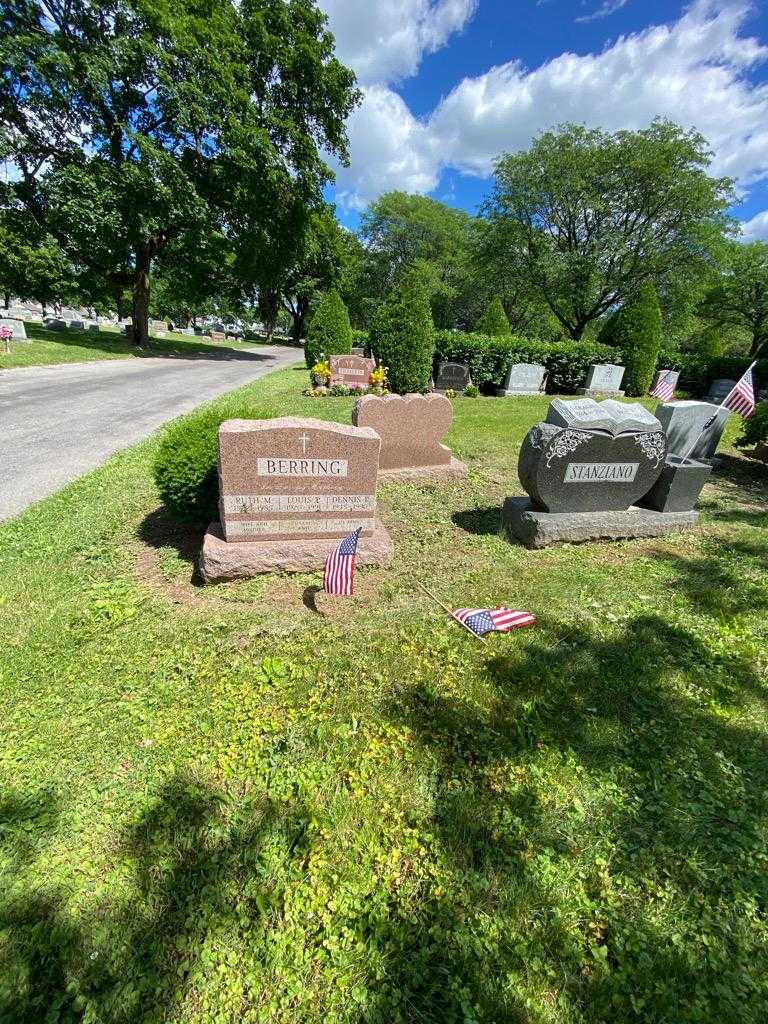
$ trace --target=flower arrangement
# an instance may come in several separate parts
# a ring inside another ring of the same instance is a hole
[[[371,372],[369,379],[369,384],[372,389],[380,390],[384,391],[387,387],[388,381],[387,377],[389,368],[379,365]]]
[[[316,387],[326,387],[330,384],[331,372],[330,366],[323,353],[320,358],[312,367],[310,373],[312,384]]]
[[[12,329],[5,325],[0,325],[0,339],[3,339],[6,355],[10,352],[9,342],[13,335]]]

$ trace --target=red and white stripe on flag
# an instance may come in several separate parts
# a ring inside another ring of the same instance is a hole
[[[654,385],[649,394],[651,397],[655,397],[662,401],[668,401],[672,399],[674,395],[674,385],[671,378],[671,371],[665,370],[661,370],[658,374]]]
[[[727,408],[745,418],[749,418],[755,410],[756,402],[756,391],[753,370],[751,366],[723,402],[722,406]]]
[[[358,529],[342,540],[336,548],[328,555],[325,565],[323,588],[327,593],[337,596],[351,596],[353,593],[357,546],[362,529]]]

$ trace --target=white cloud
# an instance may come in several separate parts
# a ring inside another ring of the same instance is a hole
[[[474,13],[479,0],[320,0],[319,6],[328,14],[330,28],[336,39],[338,56],[357,73],[359,81],[364,84],[382,84],[395,82],[416,72],[424,54],[433,52],[442,47],[453,33],[462,29]]]
[[[600,7],[590,14],[579,16],[574,20],[578,23],[585,23],[604,18],[609,16],[626,6],[629,0],[604,0]]]
[[[398,95],[380,84],[366,91],[366,99],[350,125],[352,168],[342,174],[342,202],[358,208],[389,187],[422,192],[434,188],[444,166],[482,177],[490,173],[499,153],[526,148],[536,133],[568,120],[609,129],[642,127],[659,114],[700,130],[709,140],[715,153],[713,172],[737,177],[742,188],[768,176],[768,84],[753,84],[745,73],[768,56],[768,47],[741,33],[750,8],[743,0],[698,0],[675,22],[621,37],[598,54],[563,54],[530,71],[516,61],[494,67],[480,76],[463,79],[423,122],[415,118]],[[445,38],[445,28],[438,30],[434,23],[435,38]],[[392,60],[386,57],[387,74],[391,74]],[[401,1],[413,10],[423,5]],[[390,54],[392,48],[385,42],[382,54]],[[395,0],[379,0],[384,7]]]
[[[741,241],[750,242],[759,240],[768,242],[768,210],[759,213],[746,222],[742,222],[742,232]]]

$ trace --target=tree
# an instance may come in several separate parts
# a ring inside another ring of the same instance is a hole
[[[598,337],[598,342],[614,345],[622,350],[626,367],[624,383],[628,395],[645,396],[651,387],[662,340],[661,313],[655,288],[650,281],[645,281],[635,295],[606,321]]]
[[[419,392],[427,389],[431,375],[435,344],[434,329],[428,296],[421,276],[415,269],[404,275],[377,310],[373,318],[369,339],[372,350],[379,362],[387,366],[390,387],[397,393]]]
[[[731,179],[707,176],[711,157],[704,138],[695,131],[685,131],[670,122],[658,120],[644,130],[612,133],[570,124],[539,136],[528,151],[504,155],[497,161],[494,194],[485,207],[491,226],[490,242],[498,262],[505,261],[527,289],[541,297],[570,337],[579,340],[589,324],[634,294],[646,280],[659,285],[667,275],[685,268],[689,276],[707,262],[710,241],[730,225],[725,212],[734,197]]]
[[[347,310],[337,290],[331,290],[321,298],[310,322],[305,347],[305,358],[307,366],[311,368],[323,354],[327,356],[334,354],[346,354],[351,352],[352,344],[352,332]]]
[[[465,212],[424,196],[391,191],[379,197],[362,215],[360,230],[364,248],[356,279],[361,301],[351,301],[352,307],[363,306],[369,319],[376,307],[407,271],[418,269],[429,295],[434,320],[441,326],[452,327],[461,316],[461,310],[472,302],[475,293],[470,256],[475,219]]]
[[[750,355],[757,356],[768,344],[768,244],[759,241],[748,244],[734,242],[730,243],[725,265],[718,282],[706,295],[698,311],[701,318],[711,325],[720,328],[739,328],[747,332],[750,340]]]
[[[44,314],[48,305],[56,304],[75,297],[78,290],[75,269],[56,242],[51,236],[35,230],[36,226],[18,209],[0,210],[0,289],[7,309],[12,295],[24,300],[33,300],[41,303]]]
[[[491,336],[503,336],[511,334],[511,328],[500,299],[497,295],[485,309],[475,328],[476,332]]]
[[[339,282],[346,254],[342,229],[336,220],[333,207],[327,206],[321,210],[313,213],[308,222],[299,260],[286,272],[281,289],[282,305],[292,318],[292,338],[298,344],[305,335],[307,318],[312,302],[320,292],[333,288]],[[345,307],[345,315],[349,326],[349,318]]]
[[[173,4],[125,0],[84,0],[62,5],[40,0],[11,0],[3,9],[0,37],[0,154],[17,169],[12,191],[41,227],[58,239],[65,251],[119,287],[131,286],[135,342],[147,342],[151,269],[174,241],[188,249],[216,230],[235,240],[243,223],[265,222],[261,245],[302,229],[302,217],[281,222],[273,212],[285,210],[284,195],[293,197],[289,209],[307,211],[320,200],[330,173],[321,154],[346,160],[345,119],[357,100],[353,74],[333,57],[333,39],[312,0],[181,0]]]

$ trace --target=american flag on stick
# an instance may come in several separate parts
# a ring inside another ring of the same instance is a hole
[[[673,398],[675,389],[673,379],[674,371],[670,370],[659,370],[656,380],[649,394],[651,397],[655,397],[664,402],[669,401]]]
[[[754,369],[755,363],[753,363],[720,405],[739,414],[745,419],[750,417],[755,410],[757,389],[754,377]]]
[[[353,592],[357,545],[362,531],[361,527],[342,540],[326,559],[323,584],[324,591],[330,594],[338,596],[351,596]]]
[[[452,612],[453,616],[463,625],[476,635],[481,636],[494,631],[505,633],[515,628],[530,625],[535,622],[535,616],[527,612],[514,610],[501,606],[493,609],[457,609]]]

